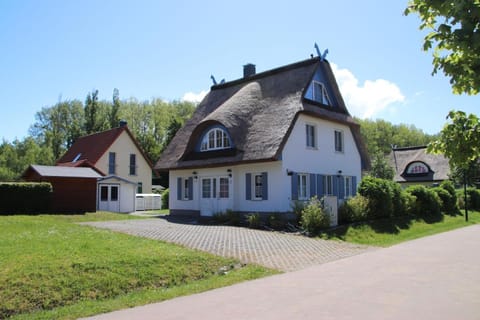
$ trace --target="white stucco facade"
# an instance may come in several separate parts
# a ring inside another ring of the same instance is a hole
[[[133,182],[142,184],[142,193],[151,193],[152,187],[152,171],[150,166],[140,150],[139,150],[126,131],[123,131],[106,152],[102,156],[95,165],[99,169],[107,174],[113,174],[122,178]],[[109,172],[109,156],[110,152],[115,152],[115,172],[113,173]],[[131,175],[130,172],[130,155],[135,154],[136,166],[135,174]]]
[[[170,209],[176,212],[196,212],[203,216],[210,216],[215,213],[224,212],[229,209],[238,212],[290,212],[293,200],[301,200],[299,188],[306,188],[304,196],[308,198],[315,195],[322,196],[326,191],[323,182],[326,176],[331,176],[333,193],[333,184],[342,181],[336,187],[336,191],[343,199],[354,194],[353,190],[346,191],[347,180],[353,189],[361,178],[361,158],[350,129],[347,125],[339,124],[306,115],[300,114],[296,121],[284,146],[280,160],[276,161],[236,165],[213,168],[199,168],[184,170],[173,170],[169,171],[170,193]],[[306,124],[313,126],[315,135],[314,139],[315,143],[314,147],[307,146],[306,131]],[[342,136],[341,151],[335,151],[335,131],[340,132]],[[305,185],[300,187],[297,180],[299,175],[305,175]],[[226,187],[228,181],[228,193]]]

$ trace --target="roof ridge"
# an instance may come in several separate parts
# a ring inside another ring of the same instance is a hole
[[[423,146],[417,146],[401,147],[397,147],[391,149],[394,151],[406,151],[411,150],[424,149],[428,147],[425,145],[421,145]]]
[[[322,60],[318,57],[314,57],[308,59],[296,62],[282,66],[257,73],[251,76],[241,78],[230,81],[224,83],[211,86],[211,90],[223,89],[228,87],[263,78],[282,72],[299,67],[304,66],[322,61],[329,63],[326,59]]]

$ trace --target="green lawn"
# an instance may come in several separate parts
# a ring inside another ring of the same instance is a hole
[[[461,215],[452,216],[448,215],[443,215],[424,220],[425,219],[414,219],[410,217],[403,217],[391,219],[380,219],[375,221],[360,223],[339,227],[322,234],[321,238],[326,239],[339,240],[367,245],[387,247],[402,242],[438,233],[443,232],[470,225],[480,223],[480,212],[469,211],[469,222],[465,222],[465,217]]]
[[[0,318],[17,315],[19,319],[72,319],[136,305],[140,305],[206,290],[276,273],[258,266],[239,266],[237,261],[220,257],[170,244],[79,225],[74,222],[119,219],[132,219],[126,214],[93,213],[84,215],[51,216],[47,215],[31,216],[0,216],[0,311]],[[225,275],[218,271],[224,267],[238,266]]]

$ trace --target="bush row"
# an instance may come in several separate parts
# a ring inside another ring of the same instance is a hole
[[[452,182],[448,181],[444,181],[439,187],[430,188],[420,185],[410,186],[403,191],[399,184],[392,181],[371,177],[365,177],[359,185],[358,195],[345,202],[339,209],[339,222],[342,224],[374,219],[410,215],[424,218],[439,215],[442,213],[449,214],[456,214],[459,210],[457,203],[457,194]],[[477,190],[471,194],[478,194],[480,199],[480,192]]]
[[[0,214],[4,215],[9,214],[28,214],[48,212],[50,208],[50,203],[52,188],[51,183],[0,183]]]

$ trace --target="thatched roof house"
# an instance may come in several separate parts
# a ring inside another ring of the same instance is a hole
[[[349,114],[339,90],[329,63],[320,56],[256,74],[254,65],[244,65],[244,78],[224,83],[214,84],[189,121],[177,133],[156,164],[155,170],[169,172],[171,214],[182,213],[208,215],[227,210],[246,212],[285,212],[291,210],[291,202],[295,200],[306,200],[312,196],[331,195],[343,199],[354,194],[363,170],[369,168],[369,160],[359,130],[359,126]]]
[[[442,155],[436,154],[431,154],[426,152],[427,146],[414,146],[416,147],[394,148],[389,156],[389,161],[395,172],[394,181],[407,185],[414,184],[420,184],[431,185],[449,179],[450,169],[448,159]]]

